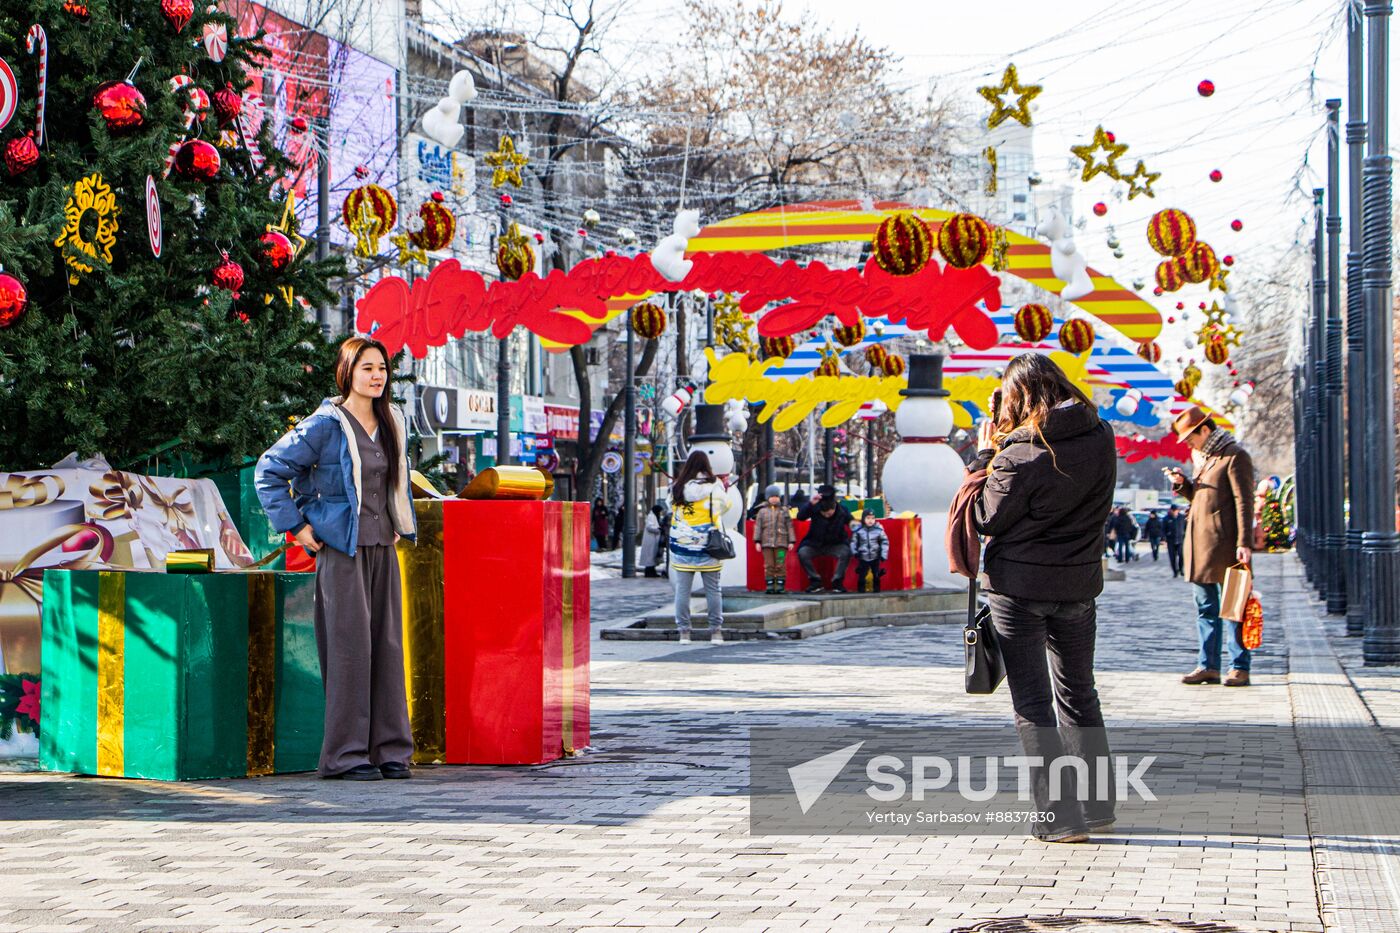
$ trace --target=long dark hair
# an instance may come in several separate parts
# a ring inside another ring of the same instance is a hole
[[[997,427],[999,439],[1021,428],[1030,428],[1050,452],[1054,466],[1058,470],[1053,449],[1044,436],[1043,429],[1051,411],[1067,400],[1072,399],[1093,409],[1093,403],[1085,393],[1070,381],[1063,371],[1049,356],[1037,353],[1024,353],[1012,359],[1006,369],[1002,382],[1003,397]]]
[[[353,382],[353,373],[364,353],[369,350],[377,350],[384,359],[386,367],[386,378],[384,391],[376,398],[372,399],[372,407],[378,427],[378,441],[383,451],[387,463],[388,481],[391,490],[397,487],[400,477],[401,465],[398,432],[392,413],[390,385],[392,378],[392,367],[391,358],[383,344],[371,338],[355,336],[345,340],[340,346],[335,371],[335,379],[338,391],[343,399],[348,398]]]
[[[704,451],[694,450],[690,455],[680,470],[673,479],[671,489],[671,499],[673,504],[677,506],[685,506],[689,504],[685,498],[684,490],[687,483],[701,476],[706,476],[713,480],[714,475],[708,455]]]

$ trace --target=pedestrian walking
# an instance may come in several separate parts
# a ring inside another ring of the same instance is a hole
[[[712,644],[723,644],[722,627],[723,616],[720,580],[721,562],[706,551],[710,530],[721,529],[720,518],[729,507],[724,487],[716,478],[707,455],[699,450],[692,452],[673,481],[671,489],[671,521],[669,539],[670,565],[674,591],[675,624],[682,644],[691,643],[691,590],[696,573],[701,577],[707,605],[707,618]]]
[[[1168,508],[1166,516],[1163,521],[1163,537],[1174,579],[1183,575],[1183,546],[1186,530],[1186,517],[1176,505],[1172,504]]]
[[[361,781],[412,777],[409,765],[414,749],[408,714],[403,661],[400,570],[395,546],[400,537],[415,540],[416,525],[409,495],[405,424],[386,391],[391,377],[385,346],[369,338],[353,337],[341,344],[334,375],[340,396],[328,399],[260,456],[254,475],[258,497],[275,531],[293,534],[295,541],[317,557],[314,623],[325,700],[323,743],[318,769],[321,778]]]
[[[822,484],[810,502],[799,511],[798,518],[808,520],[810,524],[798,548],[799,561],[808,578],[807,593],[816,593],[828,588],[814,562],[815,558],[822,556],[836,558],[836,567],[829,587],[833,592],[846,593],[844,578],[851,556],[848,540],[850,527],[855,522],[848,510],[838,502],[835,488],[829,484]]]
[[[1220,593],[1225,571],[1236,564],[1250,565],[1252,558],[1254,471],[1250,455],[1199,406],[1192,406],[1175,419],[1172,426],[1179,439],[1202,458],[1191,480],[1178,469],[1167,471],[1175,491],[1192,503],[1186,525],[1184,560],[1186,578],[1193,584],[1198,616],[1199,657],[1196,669],[1181,678],[1187,684],[1221,684],[1220,663],[1223,635],[1228,644],[1230,668],[1222,683],[1227,686],[1249,686],[1250,652],[1243,646],[1238,624],[1225,625],[1220,616]]]
[[[979,453],[971,469],[990,469],[988,480],[974,505],[974,524],[984,536],[984,588],[1003,657],[1018,730],[1026,754],[1048,763],[1067,753],[1088,761],[1088,784],[1053,787],[1047,766],[1030,769],[1035,808],[1055,818],[1032,824],[1033,835],[1049,842],[1082,842],[1090,830],[1105,830],[1115,821],[1112,777],[1098,763],[1110,755],[1093,669],[1097,597],[1102,590],[1101,518],[1111,507],[1116,478],[1116,453],[1112,429],[1100,419],[1092,401],[1046,356],[1029,352],[1010,361],[1002,381],[1002,402],[978,431]],[[1074,781],[1072,769],[1056,769],[1056,780]],[[1097,783],[1101,773],[1110,777],[1106,787]]]
[[[1156,510],[1151,510],[1144,530],[1150,546],[1153,561],[1157,562],[1159,558],[1159,552],[1163,537],[1163,524],[1161,518]]]
[[[607,549],[609,533],[609,522],[608,513],[604,501],[601,497],[597,497],[593,500],[591,512],[591,531],[596,545],[595,549],[600,552]]]
[[[1112,520],[1117,560],[1120,564],[1129,561],[1132,555],[1132,542],[1136,525],[1126,507],[1119,507],[1115,512]]]
[[[856,560],[857,591],[865,592],[867,576],[870,582],[870,592],[881,592],[880,580],[884,574],[883,563],[889,556],[890,539],[873,512],[868,509],[863,513],[860,525],[856,528],[851,537],[851,551]]]
[[[784,592],[786,588],[786,573],[785,564],[787,552],[795,545],[795,534],[791,515],[782,501],[782,488],[774,483],[765,490],[765,502],[761,504],[754,516],[754,540],[761,551],[764,564],[765,593],[776,594]]]
[[[643,534],[638,554],[638,560],[643,567],[644,577],[658,577],[657,569],[663,550],[661,545],[662,537],[662,519],[666,510],[659,504],[655,504],[647,515],[644,525]]]

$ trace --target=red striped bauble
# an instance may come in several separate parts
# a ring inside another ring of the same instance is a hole
[[[1163,353],[1161,346],[1154,341],[1149,340],[1139,343],[1137,350],[1137,355],[1150,363],[1160,363]]]
[[[1053,327],[1053,315],[1049,308],[1041,304],[1031,303],[1021,307],[1014,315],[1014,324],[1017,335],[1024,341],[1034,343],[1046,339]]]
[[[882,370],[885,376],[892,377],[896,377],[902,375],[905,371],[906,365],[904,359],[900,356],[888,353],[882,365]]]
[[[1197,242],[1177,259],[1182,276],[1188,283],[1201,284],[1211,279],[1219,269],[1219,263],[1212,247],[1203,242]]]
[[[992,234],[990,226],[982,218],[970,213],[957,213],[948,218],[939,229],[938,238],[939,249],[949,266],[961,269],[970,268],[984,261],[990,249]]]
[[[903,276],[916,274],[924,268],[932,257],[933,237],[924,221],[911,212],[898,212],[885,218],[878,227],[872,244],[875,261],[882,270],[889,274]]]
[[[858,344],[865,338],[866,328],[863,320],[858,319],[855,324],[836,328],[833,332],[833,336],[837,343],[845,347],[852,347]]]
[[[652,302],[644,302],[633,306],[630,311],[630,320],[633,331],[640,337],[644,339],[655,339],[663,333],[667,324],[667,317],[664,310]]]
[[[761,346],[764,357],[770,359],[786,359],[795,351],[795,342],[791,336],[779,336],[777,337],[766,337],[762,338]]]
[[[1178,259],[1172,258],[1163,261],[1156,267],[1155,278],[1159,287],[1168,292],[1175,292],[1182,288],[1185,283],[1184,274]]]
[[[1092,348],[1095,338],[1095,333],[1091,323],[1081,318],[1075,318],[1065,322],[1061,327],[1058,334],[1059,343],[1063,349],[1075,355],[1083,354]]]
[[[1196,225],[1190,216],[1183,211],[1173,208],[1168,208],[1157,212],[1150,218],[1147,228],[1147,239],[1152,248],[1161,255],[1171,257],[1183,255],[1196,242]]]
[[[1229,356],[1229,348],[1222,336],[1214,334],[1205,341],[1202,350],[1206,359],[1213,364],[1219,365],[1226,362]]]
[[[409,239],[417,246],[429,252],[442,250],[449,246],[455,233],[455,215],[445,206],[441,192],[435,192],[430,200],[423,202],[419,209],[419,216],[423,222],[423,228],[419,231],[409,234]]]
[[[864,358],[871,367],[876,370],[882,370],[884,362],[888,357],[889,354],[883,346],[879,344],[875,344],[866,348],[864,354]]]
[[[1195,387],[1189,380],[1183,379],[1177,381],[1174,385],[1174,390],[1178,396],[1188,400],[1191,399],[1194,393]]]
[[[362,223],[368,227],[367,233],[373,240],[387,235],[397,222],[397,204],[392,194],[381,186],[371,183],[356,188],[349,192],[343,202],[342,211],[343,222],[353,231]]]
[[[839,360],[834,356],[828,356],[819,364],[814,375],[821,377],[840,377]]]

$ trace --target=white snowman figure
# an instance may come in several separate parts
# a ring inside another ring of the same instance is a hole
[[[717,478],[728,483],[735,467],[731,433],[727,430],[725,405],[702,404],[695,407],[694,432],[686,440],[688,454],[697,450],[705,453]],[[737,484],[730,483],[725,496],[728,507],[721,519],[721,523],[734,544],[735,558],[722,562],[721,581],[722,586],[745,586],[747,582],[747,552],[743,531],[744,510],[742,498]]]
[[[900,392],[905,398],[896,411],[894,420],[901,440],[885,461],[881,486],[893,513],[912,512],[922,519],[924,586],[964,587],[965,581],[949,572],[945,543],[948,511],[965,472],[963,461],[947,442],[954,425],[952,408],[948,400],[950,393],[942,387],[943,354],[912,354],[909,358],[908,387]]]

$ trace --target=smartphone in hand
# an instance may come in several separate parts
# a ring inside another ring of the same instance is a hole
[[[991,395],[989,418],[994,423],[999,421],[1002,401],[1002,388],[996,388]]]

